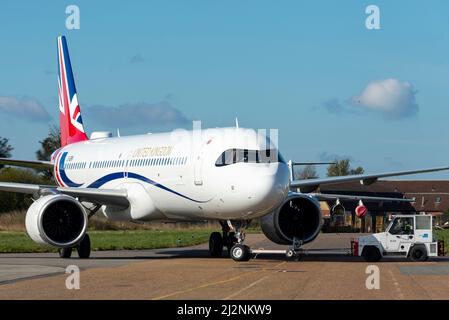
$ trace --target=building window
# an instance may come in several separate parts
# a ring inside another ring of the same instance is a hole
[[[438,203],[436,204],[441,203],[441,199],[442,200],[440,196],[437,196],[435,200],[435,203]]]

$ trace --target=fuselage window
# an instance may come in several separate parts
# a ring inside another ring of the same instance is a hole
[[[217,166],[225,166],[237,163],[277,163],[275,162],[286,163],[282,156],[277,150],[273,149],[259,150],[237,149],[230,149],[223,152],[218,158],[215,164]]]

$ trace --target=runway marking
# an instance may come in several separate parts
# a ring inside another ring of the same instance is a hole
[[[403,300],[404,298],[404,296],[399,286],[399,284],[396,279],[391,269],[389,270],[388,270],[391,277],[393,281],[393,283],[397,292],[397,294],[400,300]]]
[[[158,297],[152,298],[152,300],[160,300],[186,293],[190,293],[190,292],[208,287],[225,283],[231,282],[239,279],[245,275],[251,274],[255,274],[260,272],[267,271],[267,267],[257,271],[244,272],[239,275],[228,279],[221,280],[219,281],[206,283],[202,285],[195,287],[183,290],[178,291]],[[281,265],[287,263],[284,261],[271,268],[275,268]]]
[[[223,300],[228,300],[242,293],[247,290],[271,276],[272,275],[267,275],[255,281],[247,286],[236,292],[224,298]]]

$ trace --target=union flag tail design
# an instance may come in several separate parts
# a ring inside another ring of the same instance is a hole
[[[81,111],[79,106],[75,84],[70,59],[65,35],[58,37],[58,74],[59,96],[61,143],[62,147],[69,144],[82,141],[88,140],[84,129],[81,115]]]

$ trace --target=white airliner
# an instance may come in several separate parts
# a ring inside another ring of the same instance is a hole
[[[26,228],[29,235],[37,243],[58,247],[61,258],[71,257],[72,247],[77,249],[80,258],[90,257],[90,241],[86,231],[89,218],[99,209],[108,219],[134,221],[198,221],[211,220],[220,221],[223,233],[215,232],[210,235],[209,248],[212,256],[221,256],[224,247],[228,248],[231,257],[238,261],[248,260],[252,251],[243,243],[245,226],[250,219],[260,219],[263,233],[274,243],[300,245],[314,240],[321,228],[321,212],[318,200],[343,199],[386,201],[410,201],[406,199],[398,199],[341,195],[330,195],[311,193],[321,185],[357,180],[365,184],[374,183],[378,178],[443,170],[449,169],[445,167],[378,174],[370,174],[294,181],[291,176],[291,169],[279,153],[276,145],[264,135],[254,130],[236,127],[186,131],[180,130],[167,133],[148,134],[124,137],[112,137],[110,133],[94,132],[88,139],[84,129],[65,36],[58,37],[58,66],[61,148],[52,154],[51,161],[29,161],[0,158],[0,164],[53,170],[58,186],[50,186],[0,182],[0,190],[32,194],[36,200],[29,208],[26,217]]]

